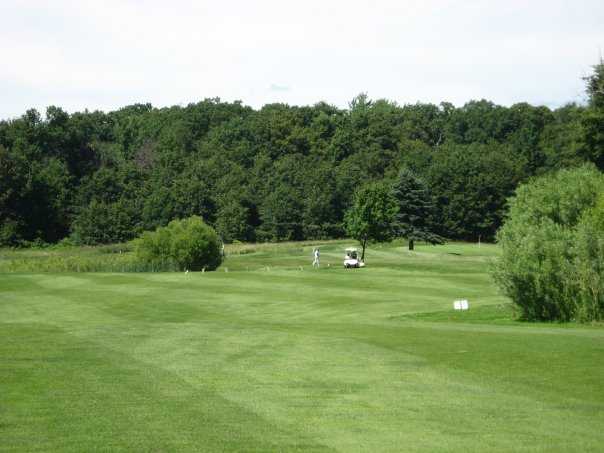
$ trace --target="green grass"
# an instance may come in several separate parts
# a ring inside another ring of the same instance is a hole
[[[45,248],[17,249],[0,249],[0,273],[7,272],[11,273],[18,272],[61,272],[145,272],[172,271],[177,270],[174,265],[168,263],[164,264],[155,264],[141,263],[132,251],[132,245],[127,243],[93,247],[59,246],[53,246]]]
[[[535,324],[514,321],[509,303],[498,293],[487,273],[488,263],[499,251],[491,245],[453,244],[438,247],[420,246],[411,254],[401,245],[385,245],[369,249],[365,269],[345,270],[340,266],[347,241],[328,241],[321,247],[322,269],[310,268],[312,243],[233,246],[223,267],[213,273],[0,273],[0,451],[556,451],[601,451],[604,440],[604,331],[601,326]],[[458,298],[470,299],[470,311],[462,313],[452,311],[452,301]],[[16,260],[32,261],[15,251],[4,253],[5,266]]]

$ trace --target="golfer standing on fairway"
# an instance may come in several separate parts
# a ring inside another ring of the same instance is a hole
[[[320,267],[320,256],[319,249],[317,248],[315,248],[313,254],[314,258],[313,263],[313,267]]]

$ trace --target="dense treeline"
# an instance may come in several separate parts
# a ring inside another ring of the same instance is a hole
[[[87,244],[124,241],[176,219],[199,214],[227,240],[255,241],[336,237],[344,234],[343,219],[356,189],[372,181],[393,180],[403,166],[424,182],[434,200],[434,220],[441,237],[491,240],[502,222],[507,198],[521,181],[535,175],[589,161],[604,168],[604,103],[601,98],[604,67],[601,63],[587,80],[589,103],[585,106],[571,104],[555,110],[522,103],[506,108],[481,99],[458,108],[448,103],[401,105],[384,100],[370,101],[366,95],[358,95],[345,110],[323,103],[300,107],[274,103],[255,110],[238,102],[228,103],[212,98],[185,107],[155,108],[148,104],[132,105],[110,113],[88,111],[70,114],[57,107],[49,107],[44,118],[32,109],[19,118],[0,122],[0,245],[20,245],[34,241],[55,242],[67,237],[75,242]]]

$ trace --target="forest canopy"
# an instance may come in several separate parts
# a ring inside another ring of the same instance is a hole
[[[538,174],[591,162],[601,170],[604,165],[604,138],[603,64],[598,64],[586,82],[589,103],[582,105],[571,104],[555,109],[522,103],[504,107],[485,100],[471,101],[459,108],[447,103],[400,105],[387,100],[371,100],[364,93],[354,98],[345,110],[322,102],[311,106],[265,105],[257,111],[239,102],[224,102],[217,98],[181,106],[156,108],[149,104],[136,104],[111,112],[87,111],[70,114],[59,107],[50,106],[43,116],[34,109],[15,119],[0,121],[0,245],[21,245],[56,242],[67,238],[75,243],[92,244],[125,241],[175,220],[199,215],[227,241],[276,241],[341,237],[345,234],[343,219],[357,189],[370,183],[393,182],[404,167],[420,178],[433,198],[432,218],[427,220],[440,236],[455,239],[492,240],[506,213],[506,201],[520,183]]]

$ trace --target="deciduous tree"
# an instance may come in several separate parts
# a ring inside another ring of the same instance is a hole
[[[362,248],[361,260],[364,261],[366,246],[369,241],[383,241],[390,240],[393,236],[393,224],[397,209],[396,203],[390,192],[390,187],[384,182],[372,183],[362,187],[355,193],[352,205],[345,215],[345,220],[346,230],[349,236],[359,241]]]

